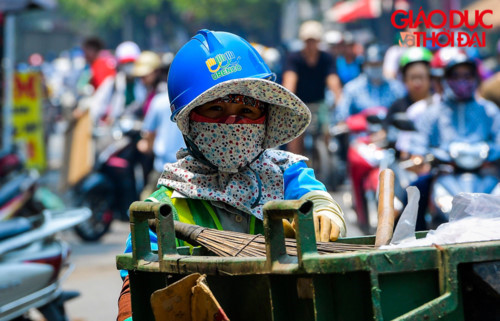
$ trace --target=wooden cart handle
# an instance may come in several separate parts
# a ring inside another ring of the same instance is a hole
[[[388,169],[381,170],[379,177],[378,221],[375,242],[375,246],[387,245],[392,238],[394,223],[394,174],[392,170]]]

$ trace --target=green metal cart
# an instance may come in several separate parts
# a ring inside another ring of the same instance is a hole
[[[500,315],[500,241],[483,242],[389,250],[378,249],[323,255],[318,254],[315,241],[311,207],[296,201],[280,201],[265,204],[264,221],[267,257],[253,258],[208,256],[203,250],[195,247],[191,254],[188,247],[176,248],[172,208],[167,204],[137,202],[132,204],[130,213],[133,253],[116,256],[117,268],[129,270],[133,316],[134,320],[154,320],[150,303],[151,293],[195,272],[206,274],[208,285],[231,320],[285,320],[289,321],[328,320],[498,320]],[[286,254],[283,232],[282,219],[293,217],[298,221],[297,242],[297,256],[293,257]],[[154,219],[158,233],[158,251],[152,251],[150,247],[148,219]],[[374,244],[374,236],[341,239],[339,242],[358,244]]]

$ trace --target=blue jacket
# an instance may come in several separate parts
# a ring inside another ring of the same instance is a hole
[[[475,98],[466,102],[461,102],[450,99],[443,99],[438,103],[431,105],[427,111],[423,113],[421,118],[416,121],[417,132],[412,136],[412,143],[409,149],[410,153],[418,155],[423,155],[431,152],[432,147],[448,152],[450,143],[457,142],[462,142],[472,144],[482,142],[488,143],[490,149],[488,157],[489,162],[500,158],[500,109],[493,103],[481,98]]]

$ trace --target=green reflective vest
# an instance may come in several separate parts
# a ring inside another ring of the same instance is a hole
[[[146,201],[161,202],[170,204],[172,207],[172,212],[175,220],[185,223],[192,224],[215,229],[224,230],[217,215],[213,208],[208,201],[198,199],[180,198],[172,198],[173,189],[162,186],[152,194]],[[263,225],[261,220],[257,220],[255,216],[252,215],[250,219],[250,225],[249,234],[263,234]]]

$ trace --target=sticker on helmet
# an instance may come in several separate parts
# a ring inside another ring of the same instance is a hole
[[[217,54],[215,57],[207,59],[205,62],[208,69],[212,74],[213,81],[217,79],[227,75],[241,70],[242,68],[239,63],[240,57],[236,58],[235,54],[231,51],[228,51],[223,54]]]

